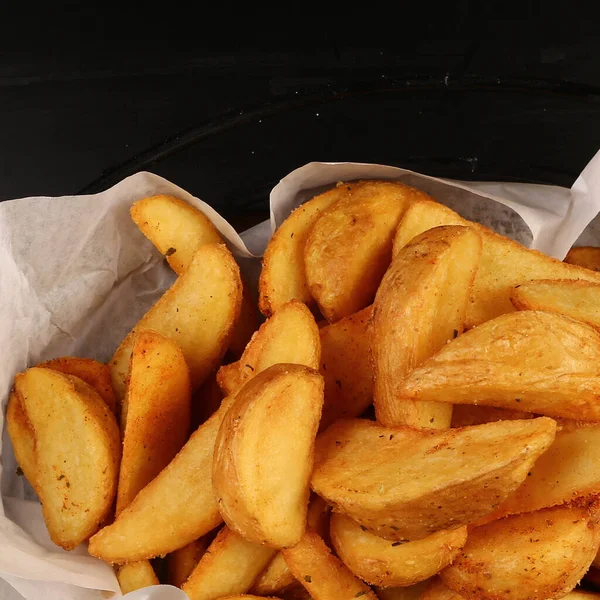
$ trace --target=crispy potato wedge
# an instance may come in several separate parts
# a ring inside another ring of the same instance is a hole
[[[164,470],[139,492],[131,504],[121,512],[114,523],[104,528],[91,538],[88,550],[90,554],[113,564],[119,564],[148,559],[163,555],[183,547],[209,532],[222,522],[210,482],[215,442],[220,425],[234,398],[226,398],[217,412],[194,432],[188,441]]]
[[[35,367],[15,376],[15,391],[21,403],[34,434],[35,444],[35,489],[42,504],[44,518],[52,541],[65,549],[72,549],[95,533],[109,512],[116,492],[120,455],[120,436],[115,417],[95,390],[78,378],[47,369]]]
[[[297,544],[304,532],[308,505],[315,439],[320,420],[323,401],[323,378],[315,371],[302,365],[278,364],[270,367],[257,375],[239,391],[231,408],[223,420],[215,445],[212,482],[220,511],[226,524],[249,541],[277,548],[288,547]]]
[[[182,352],[172,340],[151,330],[142,330],[135,335],[130,365],[127,390],[122,407],[123,452],[119,477],[116,507],[116,516],[132,502],[136,495],[169,464],[188,438],[190,425],[191,393],[189,371]]]
[[[339,418],[350,418],[360,416],[372,402],[373,394],[372,370],[369,351],[369,340],[367,334],[367,325],[372,312],[372,307],[367,307],[362,311],[319,329],[321,345],[321,366],[320,370],[325,382],[325,398],[320,428],[324,429]]]
[[[175,197],[164,195],[158,195],[144,198],[133,203],[130,209],[130,214],[132,219],[143,233],[167,259],[170,266],[178,274],[182,274],[191,263],[196,252],[200,246],[219,243],[223,241],[219,232],[207,216],[195,207]]]
[[[533,418],[534,414],[516,410],[498,408],[486,406],[466,405],[458,404],[453,407],[451,427],[453,428],[477,425],[504,420],[517,420]]]
[[[402,379],[413,369],[463,332],[469,296],[481,253],[481,238],[474,228],[455,226],[446,226],[431,229],[419,235],[396,254],[379,287],[373,307],[373,315],[369,327],[370,345],[374,374],[374,397],[377,420],[387,426],[406,424],[415,427],[442,429],[450,427],[452,408],[450,404],[413,401],[405,399],[400,392]]]
[[[391,260],[392,244],[395,230],[402,215],[411,202],[429,197],[416,189],[397,182],[381,181],[362,181],[357,183],[345,184],[348,193],[323,212],[310,231],[304,249],[305,272],[311,296],[315,299],[323,316],[331,323],[355,313],[372,303],[379,284]]]
[[[245,350],[240,360],[220,368],[217,373],[217,380],[224,393],[229,394],[237,392],[247,381],[274,364],[289,363],[305,365],[318,370],[321,352],[318,328],[312,315],[306,306],[300,302],[293,300],[283,306],[270,318],[266,321],[254,335]]]
[[[138,323],[123,341],[110,361],[111,375],[114,390],[119,398],[123,398],[135,332],[146,329],[152,329],[173,340],[182,350],[188,365],[193,389],[198,388],[219,363],[228,345],[231,334],[240,312],[242,290],[239,269],[233,257],[224,245],[210,244],[198,249],[189,267]]]
[[[483,517],[480,523],[488,522],[508,515],[529,512],[562,504],[578,498],[600,493],[600,424],[565,422],[560,425],[554,441],[547,451],[541,455],[532,467],[524,483],[491,514]]]
[[[158,195],[135,201],[130,210],[130,215],[142,232],[166,258],[172,269],[180,276],[191,263],[195,253],[202,245],[220,243],[224,241],[219,232],[207,216],[194,206],[172,196]],[[243,294],[240,315],[231,336],[229,348],[234,355],[240,356],[253,333],[258,328],[257,311],[249,290],[243,281]]]
[[[600,247],[581,247],[571,248],[565,257],[564,262],[570,264],[579,266],[594,271],[600,271]]]
[[[510,517],[470,530],[466,545],[454,563],[442,571],[440,575],[446,585],[467,599],[478,600],[496,600],[504,598],[514,600],[545,600],[549,598],[559,598],[571,591],[587,571],[598,549],[600,542],[600,529],[597,523],[597,499],[593,505],[567,505]]]
[[[362,597],[368,600],[378,600],[375,595],[366,584],[356,577],[352,573],[338,558],[333,555],[323,540],[314,531],[307,529],[301,540],[296,546],[282,550],[284,558],[294,576],[305,588],[314,600],[346,600],[350,598]]]
[[[290,301],[297,300],[312,308],[316,306],[307,284],[304,265],[304,249],[309,232],[323,211],[348,193],[346,186],[340,185],[317,196],[302,205],[291,213],[271,237],[264,254],[262,268],[259,280],[259,309],[268,318]]]
[[[338,421],[318,437],[315,450],[315,466],[311,482],[314,491],[333,505],[333,510],[345,514],[377,535],[393,541],[422,539],[435,532],[465,525],[492,511],[523,482],[535,461],[552,444],[557,424],[547,417],[522,421],[506,421],[459,429],[427,431],[404,427],[388,428],[364,419]]]
[[[167,583],[176,587],[180,587],[185,583],[207,549],[209,545],[208,535],[203,537],[171,553],[167,557]]]
[[[384,586],[410,586],[430,578],[452,562],[467,541],[467,527],[461,527],[457,529],[439,531],[425,538],[407,543],[395,542],[381,538],[367,531],[344,515],[335,512],[331,517],[330,533],[332,542],[338,556],[353,573],[371,585]]]
[[[69,357],[61,357],[47,361],[36,366],[54,370],[69,375],[75,376],[82,380],[93,388],[101,397],[114,414],[117,415],[117,404],[115,394],[112,387],[110,370],[107,365],[91,359],[67,356]]]
[[[581,279],[600,283],[600,275],[589,270],[559,261],[498,234],[483,226],[466,220],[450,209],[432,201],[420,201],[409,207],[403,217],[397,229],[394,241],[394,255],[417,235],[429,229],[442,225],[468,225],[476,228],[482,236],[482,252],[467,313],[466,327],[471,328],[503,314],[514,310],[510,298],[510,294],[516,285],[529,281],[534,277],[538,279]]]
[[[449,588],[439,577],[436,577],[431,579],[419,600],[463,600],[463,597]]]
[[[121,590],[122,594],[127,594],[143,588],[155,585],[159,585],[159,581],[150,562],[146,561],[141,561],[120,566],[116,571],[117,577]]]
[[[247,594],[237,594],[239,595],[227,596],[222,598],[221,600],[260,600],[265,597],[261,597]],[[274,599],[271,596],[272,600],[276,600],[278,599]]]
[[[275,553],[274,549],[249,542],[225,526],[219,533],[181,588],[191,600],[211,600],[237,594],[245,594],[250,588],[258,575],[270,561]]]
[[[35,438],[33,429],[23,408],[21,401],[16,393],[12,391],[9,397],[6,416],[6,427],[11,440],[16,461],[33,489],[37,493],[36,488],[37,484],[36,479],[36,474],[37,468],[36,463]]]
[[[517,310],[539,310],[559,313],[586,323],[600,330],[600,284],[577,280],[534,280],[517,286],[511,293],[511,301]]]
[[[250,591],[260,596],[266,596],[279,593],[298,582],[289,569],[281,552],[278,552],[274,557],[266,568],[259,576],[254,583]],[[318,534],[322,539],[328,539],[329,521],[329,508],[326,502],[318,496],[314,495],[308,507],[307,522],[307,526]]]
[[[479,404],[501,408],[518,409],[559,418],[600,421],[600,333],[588,325],[558,314],[538,311],[521,311],[504,315],[481,325],[447,344],[442,350],[411,372],[399,386],[401,395],[417,400],[451,402],[457,404]]]

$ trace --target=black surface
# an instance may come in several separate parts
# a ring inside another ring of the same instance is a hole
[[[162,15],[129,28],[113,14],[60,16],[61,31],[53,30],[43,18],[29,23],[26,38],[5,19],[0,60],[0,200],[30,195],[55,195],[98,191],[143,168],[167,177],[207,201],[241,228],[267,216],[267,192],[284,174],[310,160],[356,160],[393,164],[436,175],[460,178],[532,181],[569,185],[600,145],[600,44],[594,18],[573,18],[573,12],[535,14],[500,12],[463,1],[447,12],[430,11],[427,21],[366,19],[363,12],[348,19],[314,17],[312,28],[291,32],[289,15],[280,23],[277,35],[267,22],[259,30],[238,19],[224,28],[191,22],[161,23]],[[27,21],[23,7],[17,17]]]

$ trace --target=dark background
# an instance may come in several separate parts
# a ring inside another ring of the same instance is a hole
[[[439,176],[541,182],[568,186],[600,146],[600,44],[597,3],[588,3],[583,13],[574,2],[557,10],[537,3],[515,5],[464,1],[444,4],[399,5],[391,12],[373,4],[335,10],[328,6],[280,6],[259,12],[255,6],[194,6],[194,13],[176,4],[162,4],[157,12],[140,3],[135,9],[83,6],[76,3],[6,6],[0,10],[0,200],[33,195],[57,195],[100,191],[137,170],[149,170],[168,178],[216,207],[239,228],[268,217],[268,192],[287,172],[311,160],[384,162]]]

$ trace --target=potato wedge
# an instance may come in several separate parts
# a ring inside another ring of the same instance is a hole
[[[265,569],[259,576],[254,583],[250,591],[260,596],[266,596],[279,593],[298,582],[289,569],[281,552],[278,552]],[[326,502],[318,496],[314,495],[308,507],[307,520],[307,527],[316,532],[322,539],[329,539],[329,508]]]
[[[469,296],[481,253],[481,238],[475,229],[456,225],[432,228],[416,237],[396,254],[379,287],[373,307],[373,315],[369,327],[370,345],[374,374],[374,397],[377,420],[387,426],[406,424],[415,427],[442,429],[450,427],[452,411],[451,404],[409,401],[400,394],[402,380],[413,369],[463,332]]]
[[[528,412],[484,406],[468,405],[462,405],[458,404],[453,407],[451,427],[455,428],[476,425],[505,420],[517,420],[533,418],[533,414]]]
[[[306,306],[300,302],[294,300],[286,304],[264,323],[251,339],[240,360],[220,368],[217,374],[217,380],[224,393],[229,394],[236,392],[250,379],[274,364],[285,363],[301,364],[318,370],[321,352],[319,334],[314,318]]]
[[[169,554],[167,558],[167,583],[176,587],[180,587],[185,583],[207,549],[209,545],[208,535],[203,537]]]
[[[189,371],[182,352],[172,340],[151,330],[143,330],[136,334],[134,340],[126,395],[122,407],[123,450],[116,503],[116,516],[129,505],[138,493],[143,488],[167,466],[188,439],[190,426],[191,394]]]
[[[130,215],[142,232],[166,258],[172,269],[180,276],[191,263],[196,251],[203,245],[220,243],[224,241],[219,232],[207,216],[195,207],[175,197],[163,195],[157,195],[136,201],[130,209]],[[236,356],[240,356],[253,333],[258,328],[257,311],[249,290],[243,281],[243,294],[240,315],[231,335],[229,349]]]
[[[117,570],[117,577],[121,590],[122,594],[127,594],[143,588],[155,585],[159,585],[159,581],[150,562],[146,561],[141,561],[120,566]]]
[[[226,524],[249,541],[277,548],[289,547],[298,543],[304,531],[310,491],[309,483],[313,464],[315,438],[320,420],[323,401],[323,378],[315,371],[302,365],[280,364],[273,366],[258,374],[239,391],[231,408],[222,422],[215,445],[212,482],[220,511]]]
[[[600,542],[600,529],[597,522],[598,508],[597,504],[567,505],[510,517],[470,530],[466,545],[454,564],[443,570],[440,575],[446,585],[467,599],[478,600],[545,600],[549,598],[559,598],[571,591],[587,571],[598,549]]]
[[[565,257],[564,262],[570,264],[579,266],[594,271],[600,271],[600,248],[596,247],[584,247],[571,248]]]
[[[500,408],[517,409],[560,418],[594,421],[600,420],[600,333],[588,325],[558,314],[538,311],[521,311],[504,315],[481,325],[449,343],[438,353],[411,372],[399,387],[399,392],[405,397],[417,400],[451,402],[457,404],[478,404]]]
[[[316,305],[310,293],[306,279],[304,264],[304,249],[309,232],[323,211],[348,193],[346,186],[340,185],[317,196],[302,205],[290,214],[271,237],[264,254],[262,268],[259,280],[259,309],[268,318],[291,300],[297,300],[314,309]]]
[[[547,451],[535,462],[523,484],[491,514],[483,517],[481,524],[508,515],[529,512],[548,507],[556,506],[575,499],[600,493],[600,424],[567,422],[561,424],[554,441]]]
[[[95,533],[109,512],[116,492],[120,455],[120,436],[115,417],[95,390],[78,378],[47,369],[35,367],[15,376],[15,389],[34,434],[35,444],[35,488],[42,504],[44,518],[52,541],[67,550],[72,549]]]
[[[378,537],[367,531],[344,515],[335,512],[331,517],[331,539],[337,554],[347,567],[357,576],[371,585],[384,586],[410,586],[430,578],[452,562],[467,541],[467,527],[461,527],[457,529],[439,531],[425,538],[407,543],[395,542]]]
[[[203,245],[220,243],[223,241],[219,232],[207,216],[199,210],[186,202],[174,197],[165,195],[157,195],[144,198],[133,203],[130,209],[130,214],[132,219],[143,233],[167,259],[168,263],[177,274],[182,274],[191,263],[198,248]]]
[[[534,280],[517,286],[511,293],[511,301],[517,310],[539,310],[558,313],[582,321],[600,330],[600,284],[577,280]]]
[[[434,431],[417,430],[405,427],[385,428],[374,422],[362,419],[338,421],[318,437],[315,450],[315,466],[311,482],[314,491],[333,505],[333,510],[345,514],[378,536],[394,541],[422,539],[437,531],[461,527],[492,511],[523,482],[535,461],[551,444],[555,435],[556,423],[547,417],[522,421],[504,421],[466,428]]]
[[[322,539],[314,531],[307,529],[301,540],[296,546],[282,550],[284,558],[294,576],[305,588],[314,600],[345,600],[353,598],[362,597],[366,600],[378,600],[375,595],[366,584],[356,577],[352,573],[338,558],[333,555]]]
[[[237,594],[239,595],[227,596],[222,598],[221,600],[261,600],[262,597],[246,594]],[[272,600],[276,600],[278,599],[274,599],[271,596]]]
[[[210,482],[215,440],[222,421],[234,398],[226,398],[217,412],[194,432],[178,454],[152,482],[139,492],[131,504],[122,511],[114,523],[104,528],[91,538],[88,550],[90,554],[114,565],[153,558],[181,548],[209,532],[222,522]]]
[[[324,429],[339,418],[350,418],[360,416],[372,402],[373,394],[372,370],[369,351],[369,340],[367,334],[367,325],[372,312],[372,307],[367,307],[362,311],[319,329],[321,345],[321,366],[320,371],[324,379],[325,387],[325,398],[320,428]]]
[[[246,540],[225,526],[219,533],[181,588],[191,600],[211,600],[237,594],[245,594],[250,588],[258,575],[273,557],[275,550],[271,548],[255,544]]]
[[[110,370],[107,365],[91,359],[67,356],[54,359],[42,363],[37,366],[54,370],[69,375],[75,376],[82,380],[93,388],[101,397],[113,413],[117,416],[117,404],[115,394],[112,387]]]
[[[11,440],[16,461],[31,486],[37,494],[36,488],[37,486],[36,476],[35,438],[33,429],[28,419],[18,395],[13,391],[9,397],[6,416],[6,425],[9,436]]]
[[[372,303],[379,284],[391,260],[392,244],[395,230],[402,215],[411,202],[429,197],[416,189],[397,182],[383,181],[362,181],[357,183],[345,184],[348,193],[323,212],[310,231],[304,250],[305,273],[311,295],[316,301],[324,317],[332,322],[355,313]]]
[[[210,244],[198,249],[189,267],[138,323],[123,341],[110,361],[111,375],[114,390],[119,398],[123,398],[135,332],[146,329],[152,329],[173,340],[182,350],[188,365],[193,389],[198,388],[219,363],[228,345],[230,337],[240,312],[242,290],[239,269],[233,257],[224,245]]]
[[[514,311],[509,295],[516,285],[535,279],[581,279],[600,283],[600,274],[589,270],[559,261],[498,234],[481,225],[468,221],[447,207],[431,201],[420,201],[408,208],[397,229],[394,241],[394,255],[417,235],[429,229],[442,225],[468,225],[477,229],[482,237],[482,255],[474,282],[472,294],[467,313],[466,328],[472,328],[505,313]]]
[[[439,577],[436,577],[431,579],[428,585],[421,596],[419,600],[463,600],[464,597],[450,589]]]
[[[394,588],[390,587],[386,588],[375,588],[375,591],[379,600],[419,600],[428,585],[430,580],[427,580],[411,586]]]

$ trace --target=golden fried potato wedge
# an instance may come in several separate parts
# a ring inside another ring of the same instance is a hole
[[[9,397],[6,416],[6,427],[11,440],[16,461],[35,492],[37,486],[36,477],[35,438],[33,429],[28,419],[18,395],[13,391]]]
[[[260,600],[265,597],[261,597],[247,594],[237,594],[239,595],[227,596],[222,598],[221,600]],[[272,600],[278,600],[275,598],[271,597]]]
[[[372,313],[372,307],[367,307],[361,311],[332,324],[323,327],[319,330],[321,345],[321,366],[320,371],[325,381],[325,398],[320,428],[324,429],[339,418],[347,418],[358,417],[371,405],[373,396],[373,375],[370,358],[367,325]]]
[[[146,561],[141,561],[120,566],[116,572],[121,591],[124,595],[137,590],[155,585],[159,585],[159,581],[150,562]]]
[[[180,276],[191,263],[196,251],[203,245],[224,242],[219,232],[207,216],[194,206],[172,196],[158,195],[135,201],[130,210],[131,216],[142,232],[166,258],[172,269]],[[231,336],[229,348],[234,355],[240,356],[258,324],[256,307],[247,286],[243,283],[243,294],[240,315]]]
[[[204,536],[171,553],[167,557],[167,583],[176,587],[180,587],[185,583],[207,549],[209,545],[209,541],[208,536]]]
[[[431,228],[443,225],[468,225],[477,229],[482,237],[482,252],[467,313],[466,327],[471,328],[503,314],[514,310],[509,296],[516,285],[535,279],[581,279],[600,283],[600,274],[580,267],[564,263],[535,250],[530,249],[483,226],[464,219],[447,207],[431,201],[422,201],[414,204],[408,208],[397,229],[394,241],[394,255],[417,235]]]
[[[116,492],[120,455],[120,436],[115,417],[95,390],[78,378],[36,366],[15,377],[15,390],[33,431],[35,442],[35,489],[41,501],[45,521],[52,541],[65,549],[72,549],[95,533],[109,512]]]
[[[357,576],[371,585],[382,586],[410,586],[430,578],[452,562],[467,541],[467,528],[439,531],[425,538],[410,542],[391,541],[374,535],[342,514],[334,513],[331,517],[331,539],[337,554],[347,567]]]
[[[315,438],[320,420],[323,401],[323,378],[315,371],[302,365],[278,364],[270,367],[257,375],[239,391],[231,408],[222,422],[215,445],[212,481],[220,512],[228,526],[249,541],[279,548],[295,545],[304,532],[310,491],[309,483],[313,464]]]
[[[600,542],[600,529],[597,522],[597,504],[562,506],[510,517],[470,530],[466,545],[454,563],[442,571],[440,575],[446,585],[467,599],[478,600],[545,600],[549,598],[560,598],[572,590],[586,572],[595,556]]]
[[[123,452],[119,477],[116,507],[117,516],[130,504],[138,493],[168,465],[189,437],[191,393],[189,371],[182,352],[172,340],[151,330],[143,330],[135,335],[130,365],[127,390],[122,406]]]
[[[462,405],[458,404],[453,406],[451,426],[455,428],[476,425],[505,420],[517,420],[533,418],[533,414],[528,412],[484,406],[468,405]]]
[[[565,422],[561,424],[554,441],[547,451],[538,458],[522,485],[491,514],[483,517],[480,523],[487,522],[512,514],[524,513],[558,505],[578,498],[600,493],[600,423],[587,423]]]
[[[217,380],[224,393],[229,394],[236,392],[250,379],[274,364],[285,363],[301,364],[318,370],[321,352],[318,328],[312,315],[306,306],[300,302],[293,300],[283,306],[261,326],[252,338],[239,361],[221,367],[217,373]]]
[[[114,565],[153,558],[179,549],[206,534],[219,525],[222,521],[210,483],[215,442],[220,425],[234,398],[226,398],[217,412],[194,432],[178,454],[148,485],[139,492],[131,504],[121,512],[114,523],[104,528],[91,538],[88,550],[90,554]]]
[[[130,209],[130,216],[144,235],[154,244],[161,254],[165,255],[170,266],[178,274],[182,274],[191,263],[196,252],[201,245],[222,243],[221,235],[208,217],[195,207],[175,197],[164,195],[157,195],[144,198],[133,203]]]
[[[586,323],[600,330],[600,284],[577,280],[535,280],[517,286],[511,293],[511,301],[517,310],[539,310],[559,313]]]
[[[262,268],[259,280],[259,309],[267,317],[271,316],[284,305],[292,300],[298,300],[313,309],[316,305],[309,291],[304,268],[304,248],[310,230],[325,209],[347,194],[346,186],[340,185],[315,197],[302,205],[291,213],[271,237],[264,254]]]
[[[596,247],[584,247],[571,248],[565,257],[564,262],[570,264],[579,266],[594,271],[600,271],[600,248]]]
[[[422,539],[435,532],[465,525],[492,511],[523,482],[535,461],[552,444],[557,424],[547,417],[523,421],[504,421],[460,429],[425,431],[405,427],[387,428],[368,420],[358,419],[336,422],[318,437],[315,450],[315,465],[311,483],[314,491],[333,505],[334,511],[343,513],[378,536],[394,541]]]
[[[463,596],[455,592],[448,587],[446,585],[439,577],[436,577],[431,579],[419,600],[463,600]]]
[[[188,365],[193,389],[198,388],[219,363],[228,345],[230,337],[240,312],[242,290],[239,269],[233,257],[224,245],[210,244],[199,248],[188,268],[136,325],[123,341],[110,361],[111,375],[114,389],[119,398],[123,398],[135,332],[147,329],[152,329],[173,340],[182,350]]]
[[[478,404],[502,408],[517,409],[560,418],[600,421],[600,333],[588,325],[558,314],[538,311],[520,311],[503,315],[481,325],[450,342],[438,353],[411,372],[399,386],[402,396],[416,400],[451,402],[457,404]]]
[[[77,377],[92,387],[101,397],[113,413],[117,416],[117,401],[112,387],[110,370],[107,365],[91,359],[67,356],[54,359],[42,363],[37,366],[54,370],[68,375],[72,375]]]
[[[323,316],[332,322],[355,313],[372,303],[379,284],[391,260],[393,236],[399,220],[409,204],[418,199],[429,198],[425,193],[400,183],[385,181],[364,181],[345,185],[348,193],[323,212],[312,228],[307,238],[304,253],[305,271],[310,293],[317,303]]]
[[[272,594],[277,594],[285,590],[294,585],[297,581],[289,569],[281,552],[278,552],[265,569],[259,576],[254,583],[250,591],[260,596],[268,596]],[[318,534],[321,538],[328,539],[329,527],[329,508],[326,502],[318,496],[314,495],[308,507],[307,522],[307,526]]]
[[[333,555],[325,543],[314,531],[307,529],[301,540],[296,546],[282,550],[284,558],[294,576],[305,588],[314,600],[345,600],[351,598],[363,597],[367,600],[378,600],[375,595],[366,584],[356,577],[352,573],[338,558]]]
[[[244,594],[249,590],[259,573],[264,569],[275,553],[274,549],[249,542],[225,526],[219,533],[181,588],[191,600],[212,600],[238,594]]]
[[[445,226],[431,229],[419,235],[396,254],[379,287],[373,307],[373,314],[369,328],[370,344],[374,373],[374,397],[377,420],[387,426],[406,424],[415,427],[441,429],[448,428],[451,422],[452,408],[450,404],[412,401],[404,398],[400,392],[402,379],[413,369],[463,332],[469,296],[481,253],[481,238],[475,229],[461,226]]]

